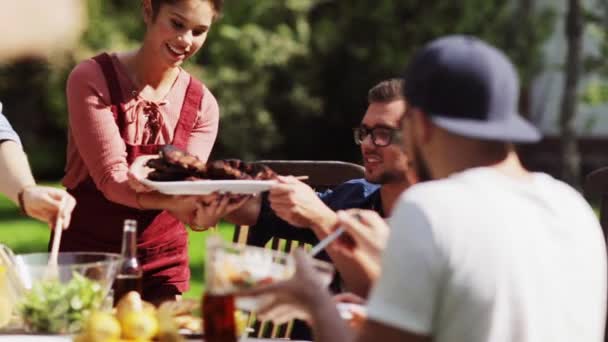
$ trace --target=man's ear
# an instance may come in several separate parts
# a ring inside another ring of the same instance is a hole
[[[153,10],[151,2],[151,0],[142,0],[142,12],[145,24],[150,24],[153,20]]]
[[[412,114],[413,127],[417,135],[419,136],[422,143],[427,143],[432,137],[434,128],[432,123],[428,116],[423,111],[419,110],[414,110]]]

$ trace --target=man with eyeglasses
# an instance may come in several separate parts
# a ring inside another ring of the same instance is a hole
[[[399,131],[400,120],[406,109],[406,103],[402,95],[404,82],[400,79],[391,79],[379,83],[368,92],[369,105],[359,127],[353,129],[355,143],[360,145],[365,171],[365,179],[357,179],[349,181],[327,192],[317,193],[306,184],[291,177],[279,177],[279,183],[261,198],[254,199],[225,218],[230,222],[251,226],[247,243],[263,246],[273,237],[302,241],[312,244],[325,237],[335,229],[337,219],[335,210],[355,208],[372,209],[384,217],[389,216],[397,198],[406,188],[416,181],[416,177],[409,166],[408,159],[400,146]],[[343,281],[343,288],[364,298],[377,275],[375,270],[362,269],[345,255],[332,253],[331,247],[328,254],[338,270]]]
[[[261,197],[254,198],[238,209],[225,217],[228,221],[238,224],[250,226],[248,244],[263,246],[273,237],[301,241],[311,244],[315,244],[336,229],[338,219],[336,211],[355,208],[375,210],[382,217],[389,217],[394,205],[400,194],[418,180],[401,145],[400,122],[407,105],[403,97],[404,83],[402,79],[390,79],[379,83],[368,92],[368,107],[359,127],[353,129],[355,143],[360,146],[365,170],[365,179],[354,179],[323,193],[317,193],[308,185],[292,177],[279,177],[279,184],[272,187],[270,191]],[[349,253],[344,249],[333,249],[331,245],[324,252],[320,253],[319,258],[332,261],[338,271],[340,280],[334,280],[332,288],[337,291],[348,291],[365,298],[374,281],[379,275],[379,269],[375,267],[365,267],[365,263],[357,259],[362,256]],[[294,339],[311,339],[309,328],[302,321],[296,321],[290,337]],[[389,231],[374,231],[377,251],[381,251],[386,243]]]

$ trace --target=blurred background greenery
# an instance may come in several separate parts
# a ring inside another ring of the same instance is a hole
[[[184,67],[204,81],[218,99],[221,111],[220,133],[212,158],[235,157],[246,159],[266,159],[279,158],[359,161],[359,151],[352,141],[350,128],[358,123],[365,111],[367,90],[380,80],[399,75],[412,52],[427,40],[449,33],[475,34],[505,49],[515,61],[526,83],[538,68],[540,46],[552,31],[552,10],[529,12],[515,2],[502,0],[475,0],[457,1],[441,0],[407,1],[248,0],[226,2],[224,15],[212,28],[205,46]],[[77,62],[101,52],[136,48],[144,32],[139,1],[105,0],[88,0],[89,25],[78,46],[69,52],[53,56],[49,62],[31,59],[0,66],[0,99],[4,105],[4,112],[22,137],[36,177],[54,181],[62,177],[65,155],[67,115],[64,89],[67,76]]]
[[[367,90],[381,80],[399,75],[413,51],[427,41],[445,34],[460,33],[476,35],[503,49],[517,65],[522,79],[522,114],[528,115],[527,96],[533,78],[541,68],[543,43],[557,30],[565,29],[555,25],[557,18],[566,14],[547,7],[536,6],[536,0],[348,0],[245,0],[226,2],[223,17],[213,26],[203,49],[186,64],[185,68],[204,82],[219,100],[221,114],[219,135],[211,158],[272,159],[305,159],[359,161],[360,153],[352,141],[350,128],[357,125],[365,111]],[[139,0],[87,0],[89,26],[74,50],[53,55],[48,61],[30,58],[0,65],[0,99],[4,106],[4,112],[21,136],[36,178],[56,184],[62,178],[65,159],[67,120],[65,83],[71,69],[80,61],[102,52],[137,48],[144,31]],[[0,199],[0,240],[20,252],[46,250],[48,230],[44,225],[20,216],[13,205],[4,199]],[[193,288],[188,296],[200,296],[204,255],[202,246],[208,233],[192,233],[190,242]],[[603,34],[608,15],[583,12],[586,23],[598,23],[596,31]],[[591,93],[593,101],[602,102],[608,97],[608,88],[599,83]],[[596,59],[591,67],[607,74],[605,59]],[[223,225],[219,232],[229,239],[232,233],[230,225]],[[563,0],[574,5],[580,0]],[[600,47],[603,56],[608,44]],[[564,69],[565,64],[552,67]]]

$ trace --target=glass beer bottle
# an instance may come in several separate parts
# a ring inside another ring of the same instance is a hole
[[[115,279],[113,288],[114,290],[114,305],[127,293],[131,291],[135,291],[141,294],[142,292],[142,280],[143,272],[137,258],[137,224],[135,220],[128,220],[130,219],[124,221],[122,245],[122,249],[121,253],[123,258],[122,264]]]

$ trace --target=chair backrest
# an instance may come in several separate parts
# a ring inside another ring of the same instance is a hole
[[[585,195],[600,199],[599,207],[600,213],[600,223],[605,237],[607,236],[608,226],[608,167],[603,167],[592,172],[587,175],[584,184]]]
[[[338,161],[291,160],[261,160],[256,162],[257,163],[266,165],[276,172],[281,175],[305,176],[309,177],[305,182],[318,191],[334,187],[351,179],[362,178],[365,176],[365,169],[360,165],[348,162]]]
[[[584,185],[584,190],[586,195],[595,198],[599,197],[600,200],[599,205],[600,222],[605,240],[608,241],[608,220],[608,167],[604,167],[587,174]],[[604,341],[608,342],[608,319],[607,317]]]
[[[262,160],[254,162],[266,165],[280,175],[307,176],[309,178],[303,181],[319,192],[320,191],[330,189],[351,179],[363,178],[365,175],[365,169],[360,165],[352,163],[339,161],[290,160]],[[253,335],[260,338],[288,338],[291,332],[293,325],[293,321],[289,323],[278,326],[273,325],[269,322],[260,322],[252,315],[249,321],[249,326],[254,328]],[[294,248],[304,244],[300,241],[286,240],[276,237],[271,239],[268,248],[289,252]],[[249,231],[249,227],[236,225],[233,240],[233,242],[246,244]]]

